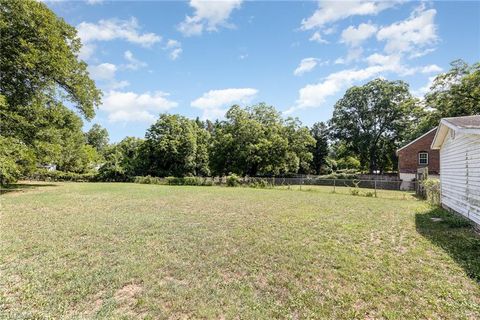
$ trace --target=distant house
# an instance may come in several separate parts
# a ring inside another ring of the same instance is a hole
[[[416,177],[418,169],[428,167],[428,172],[430,176],[438,177],[440,170],[440,161],[439,150],[431,150],[431,145],[436,133],[437,128],[435,128],[402,147],[397,150],[396,153],[398,157],[398,167],[399,177],[402,181],[401,188],[402,190],[414,188],[412,182]]]
[[[454,211],[461,214],[471,220],[480,226],[480,115],[472,116],[449,118],[442,118],[431,146],[435,150],[439,150],[440,154],[441,202],[443,207]]]

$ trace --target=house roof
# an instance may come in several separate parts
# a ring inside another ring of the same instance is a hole
[[[397,156],[398,154],[398,152],[404,149],[413,144],[424,137],[429,134],[433,131],[437,129],[437,127],[435,127],[419,137],[412,141],[400,148],[396,150]]]
[[[451,130],[456,133],[471,134],[476,134],[480,135],[480,115],[474,115],[472,116],[454,117],[441,119],[438,129],[432,142],[431,149],[440,149],[444,142],[447,134]]]
[[[450,118],[446,118],[442,119],[449,123],[458,128],[469,129],[480,129],[480,115],[475,115],[471,116],[455,117]]]

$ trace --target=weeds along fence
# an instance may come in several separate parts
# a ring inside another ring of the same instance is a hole
[[[349,179],[330,179],[314,177],[243,177],[236,176],[232,185],[232,177],[187,177],[181,178],[169,177],[165,178],[151,177],[146,177],[137,177],[134,181],[138,183],[157,184],[180,185],[201,185],[205,186],[218,185],[230,185],[247,186],[260,188],[275,187],[297,187],[299,188],[311,186],[311,187],[320,186],[331,188],[331,191],[341,190],[342,188],[355,189],[388,190],[414,191],[416,188],[416,181],[408,182],[397,180]]]
[[[297,178],[269,177],[268,178],[262,177],[246,177],[241,179],[241,184],[247,184],[256,183],[263,181],[272,186],[328,186],[333,188],[331,189],[344,187],[353,188],[360,188],[378,190],[392,190],[415,191],[417,182],[415,181],[407,182],[399,180],[382,180],[348,179],[335,179],[313,178],[308,177],[304,178],[299,177]]]

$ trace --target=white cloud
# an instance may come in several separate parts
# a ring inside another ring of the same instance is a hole
[[[171,51],[169,55],[170,59],[175,60],[178,58],[183,51],[183,49],[181,48],[176,48]]]
[[[311,71],[321,62],[320,59],[309,57],[311,58],[306,58],[302,59],[299,65],[294,71],[294,75],[299,76],[307,72]],[[321,64],[325,64],[327,62],[325,62]]]
[[[115,74],[117,70],[117,69],[116,65],[109,63],[101,63],[103,64],[95,65],[89,65],[88,69],[90,74],[93,79],[98,80],[111,80],[115,78]]]
[[[345,43],[349,46],[353,47],[358,46],[364,41],[373,35],[374,35],[377,30],[376,26],[369,23],[361,23],[356,29],[354,26],[350,26],[342,31],[341,38],[341,42]]]
[[[104,97],[102,106],[100,106],[100,109],[108,113],[108,120],[112,122],[144,122],[153,123],[157,118],[159,113],[167,111],[177,106],[177,102],[168,99],[169,94],[158,91],[153,93],[147,92],[140,94],[133,92],[124,92],[111,90]]]
[[[317,42],[319,43],[328,44],[329,42],[323,38],[320,32],[318,31],[317,31],[308,39],[311,41]]]
[[[233,10],[241,7],[242,0],[215,1],[201,0],[190,0],[190,6],[194,8],[195,12],[193,16],[186,16],[185,20],[178,26],[178,30],[186,36],[200,35],[205,30],[210,32],[217,31],[219,26],[229,26],[228,19]]]
[[[437,30],[434,21],[436,14],[436,10],[434,9],[425,10],[425,6],[421,5],[420,7],[413,11],[409,18],[382,28],[377,32],[377,40],[386,42],[384,50],[388,53],[401,52],[410,52],[411,56],[414,57],[422,54],[424,48],[433,45],[438,41]]]
[[[359,60],[361,57],[364,50],[361,44],[366,40],[375,34],[377,30],[377,26],[373,25],[369,23],[361,23],[358,27],[350,26],[342,31],[340,43],[345,43],[348,47],[348,52],[346,58],[338,58],[335,62],[338,64],[344,64]]]
[[[433,84],[434,81],[436,77],[434,76],[430,77],[429,77],[427,82],[424,86],[412,91],[412,94],[417,97],[419,98],[423,98],[426,93],[429,92],[430,88]]]
[[[340,57],[335,60],[335,64],[345,64],[349,63],[353,61],[356,61],[360,59],[363,52],[363,48],[361,47],[351,47],[353,48],[349,48],[347,55],[345,58]]]
[[[290,114],[298,110],[307,108],[320,107],[325,102],[327,98],[332,96],[359,81],[363,81],[380,75],[385,72],[395,71],[396,67],[388,65],[375,65],[360,69],[347,69],[333,73],[326,77],[323,81],[316,84],[310,84],[304,87],[299,90],[299,97],[296,102],[295,105],[284,112],[286,114]]]
[[[168,51],[169,51],[169,56],[171,60],[176,60],[180,56],[183,51],[182,47],[181,49],[181,44],[179,41],[171,39],[170,38],[167,42],[166,46],[163,48]]]
[[[433,64],[432,65],[428,65],[421,68],[421,72],[424,73],[437,73],[443,71],[443,69],[437,65]]]
[[[420,51],[415,51],[409,55],[410,60],[411,59],[421,57],[433,52],[437,49],[435,48],[427,48],[427,49]]]
[[[147,65],[148,64],[135,58],[132,52],[128,50],[124,52],[124,57],[128,62],[129,63],[125,65],[126,68],[132,70],[137,70],[140,68],[146,67]]]
[[[82,46],[78,55],[80,59],[85,60],[89,59],[95,51],[96,47],[94,44],[90,43],[82,43]]]
[[[83,59],[88,59],[93,53],[96,47],[91,42],[100,41],[109,41],[117,39],[120,39],[146,47],[149,47],[158,42],[161,41],[161,37],[154,33],[140,33],[140,28],[136,19],[132,17],[131,19],[127,20],[111,19],[98,21],[98,23],[82,22],[77,26],[78,35],[82,41],[83,47],[80,53],[80,57]]]
[[[258,92],[258,90],[251,88],[228,88],[230,89],[212,90],[205,93],[200,97],[191,102],[191,106],[203,110],[203,118],[215,118],[222,117],[226,111],[225,107],[229,107],[236,103],[240,103],[245,104],[250,102]]]
[[[318,8],[311,17],[302,20],[301,27],[304,30],[308,30],[316,28],[322,28],[327,24],[336,22],[355,15],[375,15],[382,11],[395,5],[396,1],[322,1],[324,0],[318,2],[319,7]]]
[[[86,0],[87,4],[91,5],[98,4],[103,2],[103,0]]]
[[[384,55],[377,53],[367,56],[366,60],[369,65],[399,65],[400,63],[401,57],[402,56],[393,54],[391,55]]]
[[[129,81],[116,81],[116,73],[118,69],[116,65],[109,63],[103,63],[98,65],[89,65],[88,70],[90,74],[93,79],[102,83],[106,87],[110,89],[118,89],[123,88],[129,85]]]

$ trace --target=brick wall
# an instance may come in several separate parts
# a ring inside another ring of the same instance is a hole
[[[434,130],[413,143],[398,152],[398,157],[399,159],[398,164],[400,173],[416,173],[418,168],[428,166],[429,170],[429,174],[439,174],[440,166],[440,158],[438,150],[431,150],[430,147],[436,132],[436,130]],[[418,152],[426,152],[429,154],[428,159],[428,165],[420,165],[418,159]]]

